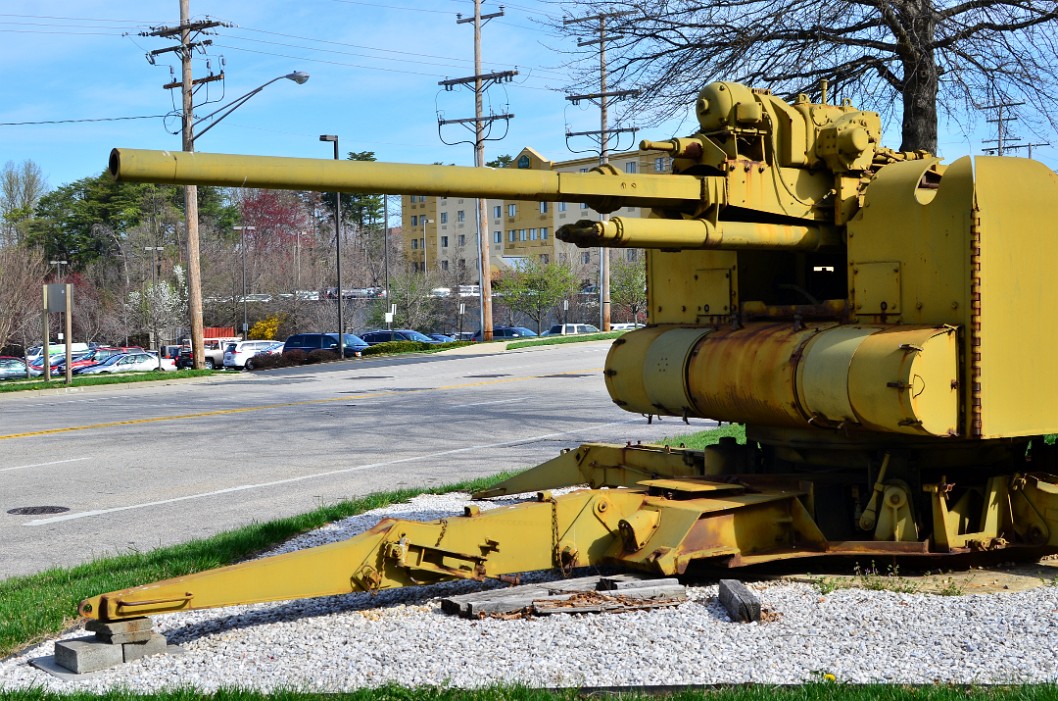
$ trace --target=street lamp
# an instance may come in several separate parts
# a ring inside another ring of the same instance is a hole
[[[191,322],[192,348],[192,361],[194,369],[201,369],[204,364],[204,336],[198,222],[198,198],[196,185],[186,185],[185,190],[185,213],[187,230],[188,274],[188,293]],[[195,140],[210,129],[268,85],[284,78],[302,84],[308,80],[308,74],[297,71],[273,79],[199,120],[194,120],[190,60],[183,61],[182,94],[183,123],[182,128],[182,151],[193,152]],[[196,136],[194,128],[207,119],[214,120]]]
[[[152,285],[150,303],[151,325],[152,329],[153,339],[158,348],[158,370],[162,370],[162,350],[158,333],[156,303],[158,278],[158,262],[157,257],[164,249],[164,247],[144,247],[144,251],[150,253],[152,262],[151,271]]]
[[[50,265],[56,266],[56,280],[60,280],[62,277],[62,266],[68,265],[68,261],[64,260],[54,260],[50,261]]]
[[[339,355],[341,360],[345,360],[344,325],[343,307],[344,303],[342,284],[341,251],[341,209],[340,192],[335,192],[335,225],[336,259],[338,311],[338,319]],[[339,139],[338,135],[325,134],[318,137],[321,142],[333,142],[333,160],[339,160]]]
[[[243,340],[248,340],[247,297],[247,276],[245,231],[256,231],[256,226],[243,226],[239,225],[232,228],[240,233],[240,248],[242,260],[242,287],[243,319],[242,326]]]
[[[193,136],[192,142],[207,132],[236,109],[242,105],[269,85],[283,79],[289,79],[300,85],[305,83],[310,78],[309,74],[299,71],[294,72],[274,78],[209,114],[202,117],[195,121],[193,126],[196,127],[206,121],[213,120],[209,125]]]

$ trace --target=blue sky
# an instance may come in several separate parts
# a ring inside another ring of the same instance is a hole
[[[467,88],[444,92],[437,81],[473,75],[471,24],[456,24],[456,13],[473,14],[471,0],[305,0],[281,2],[274,0],[191,0],[191,13],[196,20],[207,16],[236,26],[217,29],[207,50],[213,73],[225,70],[226,80],[207,87],[211,104],[195,108],[202,116],[274,78],[298,69],[312,76],[303,86],[284,80],[271,84],[195,143],[198,151],[329,158],[333,147],[318,140],[321,133],[339,134],[341,152],[371,150],[383,161],[473,164],[470,145],[447,146],[438,138],[437,111],[450,120],[473,116],[473,95]],[[5,69],[0,104],[0,123],[84,120],[165,115],[179,105],[179,94],[161,88],[179,68],[174,53],[159,56],[154,67],[144,58],[147,52],[174,44],[171,40],[138,36],[152,26],[178,24],[178,0],[8,0],[0,6],[0,56]],[[597,110],[590,105],[572,106],[563,98],[568,71],[562,67],[574,40],[553,35],[537,21],[561,6],[546,0],[521,0],[505,4],[506,15],[487,24],[483,32],[484,71],[519,70],[516,79],[489,91],[492,110],[516,115],[504,140],[486,145],[486,158],[532,146],[554,161],[575,157],[566,147],[565,132],[597,129]],[[111,147],[180,149],[179,119],[156,118],[0,126],[0,162],[35,160],[52,188],[104,171]],[[995,129],[981,117],[969,137],[942,124],[940,152],[948,160],[979,151]],[[690,121],[641,130],[638,138],[663,138],[692,131]],[[1033,153],[1051,168],[1058,168],[1058,151],[1053,146]],[[441,132],[449,141],[468,138],[465,128],[450,125]],[[899,145],[899,125],[888,125],[885,145]],[[195,60],[195,77],[207,75],[206,56]],[[485,13],[496,12],[500,3],[490,0],[483,5]]]

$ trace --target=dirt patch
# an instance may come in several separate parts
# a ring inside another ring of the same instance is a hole
[[[810,583],[830,588],[847,587],[873,588],[954,595],[1025,591],[1044,586],[1058,586],[1058,556],[1051,556],[1034,563],[1011,564],[1003,566],[977,567],[967,570],[915,574],[893,573],[804,575],[789,576],[784,579]]]

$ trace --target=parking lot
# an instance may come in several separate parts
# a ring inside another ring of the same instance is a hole
[[[5,457],[0,472],[0,535],[5,541],[0,577],[37,571],[53,565],[72,565],[101,555],[148,549],[204,536],[245,524],[308,511],[322,504],[400,487],[429,487],[537,464],[583,442],[649,441],[695,429],[674,421],[647,423],[643,417],[625,413],[612,404],[604,389],[601,373],[608,341],[508,351],[484,346],[452,354],[353,360],[343,363],[251,373],[219,373],[202,381],[107,386],[74,393],[0,397],[0,447]],[[9,510],[45,506],[62,507],[60,514],[14,515]]]

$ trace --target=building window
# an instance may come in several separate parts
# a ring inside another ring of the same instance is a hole
[[[516,241],[516,230],[509,230],[508,233],[508,242],[512,242]]]
[[[440,223],[443,224],[447,224],[448,218],[448,213],[446,212],[441,212],[440,217]]]
[[[654,159],[654,168],[656,172],[661,173],[667,170],[667,165],[665,157],[658,157]]]
[[[526,241],[527,239],[527,234],[526,229],[520,229],[519,232],[519,240],[522,241]]]
[[[585,167],[579,169],[581,173],[585,173],[589,172],[589,168]]]
[[[413,250],[417,250],[419,247],[419,240],[417,239],[412,239],[411,244],[413,245],[411,246]]]
[[[420,237],[419,242],[419,247],[425,251],[426,248],[425,243],[425,239]]]
[[[549,263],[549,255],[547,254],[541,254],[540,257],[540,262],[545,265]]]
[[[495,205],[493,208],[493,216],[496,220],[502,217],[502,205]]]
[[[457,266],[460,271],[462,271],[466,269],[465,259],[459,259],[457,262]]]
[[[626,251],[626,260],[629,262],[636,262],[638,256],[636,250],[632,249]]]
[[[546,214],[549,210],[549,203],[547,202],[541,202],[539,203],[540,209],[540,213],[542,214]]]
[[[418,226],[418,216],[414,215],[411,218],[411,226],[416,227],[414,226]]]
[[[441,239],[441,247],[443,248],[447,248],[449,240],[448,236],[442,236]]]
[[[583,252],[582,255],[582,263],[585,264],[589,264],[591,261],[591,257],[590,252]]]
[[[446,272],[449,268],[449,264],[448,260],[442,260],[441,263],[441,269]]]
[[[465,246],[466,244],[466,237],[463,233],[458,236],[457,242],[458,240],[458,246]]]
[[[502,243],[502,231],[493,231],[493,243],[498,244]]]
[[[465,221],[465,211],[463,210],[458,210],[457,213],[457,223],[464,223]]]
[[[509,217],[515,217],[517,213],[517,204],[508,204],[507,207]]]
[[[637,173],[638,167],[638,163],[635,161],[629,161],[624,164],[624,168],[626,173],[633,174]]]
[[[541,240],[547,240],[549,235],[548,228],[543,226],[540,230],[540,236]]]
[[[567,203],[565,202],[559,202],[558,205],[558,210],[559,212],[563,212],[567,211]]]
[[[530,228],[529,231],[529,240],[533,241],[537,240],[537,229],[535,228]]]

